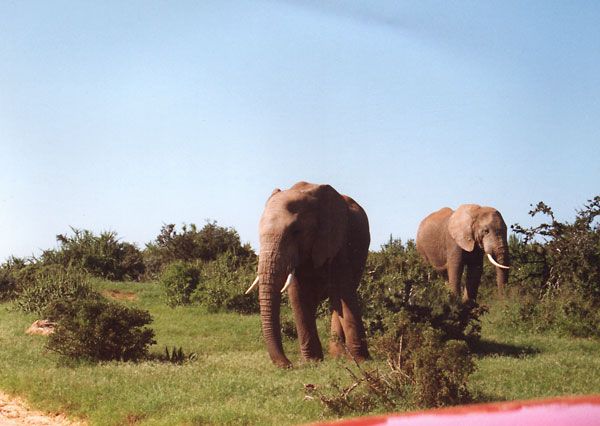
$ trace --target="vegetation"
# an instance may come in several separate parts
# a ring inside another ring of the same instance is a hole
[[[316,398],[329,410],[337,415],[362,414],[373,412],[402,411],[417,408],[439,407],[464,403],[471,401],[467,379],[475,369],[474,357],[470,353],[465,341],[447,340],[441,331],[424,322],[415,322],[402,311],[390,318],[391,322],[386,333],[373,340],[372,351],[380,357],[384,356],[387,363],[384,367],[379,366],[369,370],[356,364],[354,369],[346,367],[351,381],[343,387],[337,378],[324,388],[320,385],[313,385],[306,389],[308,398]]]
[[[38,259],[10,259],[0,266],[0,366],[0,389],[26,396],[37,408],[83,416],[95,424],[143,423],[148,424],[292,424],[357,415],[451,405],[471,401],[505,400],[600,391],[599,367],[600,333],[600,197],[596,197],[578,211],[574,222],[559,222],[550,207],[540,202],[529,214],[546,216],[549,220],[529,229],[516,224],[509,242],[512,260],[508,299],[490,297],[495,287],[493,268],[486,265],[480,291],[482,305],[451,302],[444,281],[420,260],[413,241],[391,240],[370,255],[359,292],[373,360],[359,365],[350,360],[331,360],[318,364],[301,364],[290,308],[282,305],[282,330],[285,348],[296,368],[283,372],[270,364],[261,336],[256,295],[242,295],[255,276],[256,257],[248,246],[241,245],[237,231],[208,222],[200,231],[193,224],[176,231],[174,225],[165,225],[158,237],[143,250],[145,277],[161,277],[157,282],[114,282],[117,276],[134,279],[127,262],[115,247],[128,244],[111,237],[75,230],[72,237],[64,237],[59,249],[46,252]],[[48,338],[26,336],[21,331],[42,314],[58,322],[55,334]],[[328,306],[321,305],[318,325],[322,338],[329,332]],[[118,303],[100,296],[117,297],[126,293],[136,297]],[[65,357],[103,362],[57,363]]]
[[[16,297],[19,292],[19,286],[15,275],[17,271],[24,267],[26,264],[25,260],[12,256],[0,266],[0,301],[10,300]]]
[[[71,266],[66,269],[59,265],[31,264],[16,271],[14,275],[20,289],[15,300],[15,305],[20,311],[41,314],[51,303],[59,301],[66,303],[71,303],[78,300],[97,297],[96,293],[90,288],[87,274],[80,269]]]
[[[256,276],[256,257],[240,257],[231,252],[225,252],[211,262],[203,263],[201,271],[201,283],[192,296],[192,300],[205,307],[209,312],[230,311],[245,314],[259,313],[259,306],[256,294],[246,295],[244,293],[247,287],[252,283]]]
[[[417,253],[414,241],[410,240],[405,244],[390,237],[389,243],[383,245],[380,251],[371,253],[367,265],[367,270],[359,291],[372,354],[376,359],[385,360],[385,364],[369,370],[356,365],[354,369],[346,368],[349,375],[343,383],[337,378],[326,385],[316,384],[306,389],[308,397],[319,401],[330,411],[338,415],[361,414],[453,405],[470,401],[471,397],[468,388],[468,378],[475,369],[474,357],[468,347],[479,341],[481,328],[480,317],[487,309],[476,304],[463,305],[451,299],[441,280],[431,272]]]
[[[58,234],[56,238],[59,244],[59,249],[44,250],[40,262],[47,264],[60,265],[64,267],[73,266],[79,267],[94,276],[118,281],[127,280],[138,280],[144,272],[145,268],[141,251],[133,244],[119,241],[116,232],[108,231],[96,236],[91,231],[71,228],[73,235]]]
[[[189,304],[191,295],[198,285],[200,277],[200,269],[182,261],[174,261],[167,266],[162,273],[159,281],[164,290],[166,301],[168,305],[173,307],[179,305]]]
[[[219,255],[228,252],[241,259],[254,258],[254,253],[248,244],[242,245],[237,231],[232,228],[219,227],[216,222],[207,221],[204,227],[198,230],[195,224],[183,225],[180,233],[173,224],[164,225],[161,229],[159,234],[153,242],[147,244],[144,253],[144,260],[149,277],[155,277],[170,263],[177,260],[186,262],[197,261],[208,261],[215,260]]]
[[[48,306],[43,313],[45,317],[56,323],[55,329],[48,339],[47,348],[52,351],[69,358],[82,359],[93,361],[134,361],[147,357],[149,346],[155,343],[153,330],[143,327],[153,321],[148,311],[125,306],[118,303],[98,298],[89,298],[70,302],[62,301],[55,301]]]
[[[535,227],[525,228],[517,224],[513,225],[513,229],[518,237],[512,237],[510,242],[514,265],[513,281],[518,283],[517,297],[523,301],[520,307],[512,306],[507,307],[507,318],[511,321],[511,325],[532,328],[539,331],[553,330],[575,336],[586,337],[600,337],[600,224],[596,219],[600,214],[600,195],[586,203],[584,208],[578,211],[574,222],[561,222],[556,219],[551,208],[542,202],[538,203],[529,213],[532,217],[541,214],[546,216],[549,220]]]
[[[297,341],[284,339],[285,350],[296,368],[282,371],[272,365],[261,337],[258,315],[241,315],[229,312],[210,313],[202,306],[193,305],[171,308],[164,303],[161,287],[156,283],[120,283],[92,280],[91,285],[101,293],[125,292],[137,294],[136,300],[122,302],[128,306],[148,310],[154,319],[152,326],[157,344],[150,347],[150,358],[135,364],[117,362],[57,364],[60,355],[44,350],[48,338],[23,334],[36,316],[8,309],[11,303],[0,304],[0,369],[0,390],[24,397],[37,409],[70,414],[87,419],[90,424],[113,425],[132,423],[147,424],[260,424],[293,425],[340,417],[317,400],[306,400],[305,385],[313,385],[328,396],[335,395],[329,384],[336,381],[342,387],[354,382],[345,368],[362,377],[353,362],[328,358],[320,364],[301,364]],[[467,389],[474,401],[507,400],[571,394],[600,393],[600,377],[596,373],[600,368],[600,341],[537,333],[526,330],[507,330],[502,323],[502,303],[490,303],[490,312],[481,318],[481,340],[472,351],[476,370],[468,376]],[[196,352],[196,361],[177,364],[154,359],[163,356],[165,347],[184,347],[186,354]],[[377,359],[360,365],[366,371],[390,371],[386,359]],[[318,324],[322,336],[327,336],[330,321],[323,317]],[[386,408],[377,408],[371,413],[382,413]]]

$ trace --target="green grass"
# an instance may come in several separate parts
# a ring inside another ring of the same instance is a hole
[[[24,397],[37,409],[63,412],[88,420],[91,424],[110,425],[133,423],[148,425],[173,424],[299,424],[328,418],[319,402],[304,400],[304,383],[326,385],[336,377],[346,382],[345,362],[328,359],[320,364],[298,365],[298,349],[295,341],[285,341],[286,351],[297,367],[292,370],[279,370],[270,363],[261,336],[258,315],[210,314],[198,307],[169,308],[163,303],[157,284],[115,283],[97,281],[93,284],[101,290],[118,290],[136,293],[138,300],[122,302],[150,310],[158,344],[151,350],[157,354],[164,352],[165,347],[182,347],[186,353],[196,352],[197,360],[181,365],[157,362],[130,363],[62,364],[55,355],[44,350],[45,337],[24,335],[24,331],[36,318],[10,309],[11,304],[0,304],[0,390]],[[483,341],[478,350],[477,370],[471,380],[471,390],[479,401],[504,400],[570,394],[600,393],[600,342],[549,335],[538,335],[502,329],[498,320],[499,310],[493,306],[483,322]],[[327,329],[327,323],[323,321],[320,328]],[[320,335],[325,343],[325,332]]]

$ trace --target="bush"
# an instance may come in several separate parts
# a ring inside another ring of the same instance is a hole
[[[81,268],[94,276],[116,281],[129,280],[138,280],[144,272],[144,265],[141,251],[133,244],[119,241],[116,232],[103,232],[98,236],[94,235],[91,231],[72,228],[73,233],[72,237],[60,234],[56,237],[60,248],[43,251],[40,261],[46,264],[56,264],[65,267],[73,265]]]
[[[577,212],[574,222],[561,222],[556,219],[551,208],[541,201],[528,213],[533,217],[539,214],[545,215],[549,220],[535,227],[525,228],[517,224],[511,226],[517,235],[508,240],[513,260],[513,280],[519,283],[517,299],[512,302],[522,306],[506,306],[507,321],[513,325],[531,327],[539,331],[552,329],[575,336],[587,337],[600,335],[600,235],[600,224],[595,220],[600,214],[600,196],[596,196]]]
[[[15,275],[20,291],[15,301],[16,307],[25,312],[42,313],[47,306],[55,301],[62,301],[69,303],[81,299],[100,296],[89,287],[88,275],[80,269],[72,267],[64,268],[58,265],[44,265],[39,263],[26,266],[18,271]]]
[[[46,317],[57,323],[54,333],[49,336],[47,348],[52,351],[69,358],[102,361],[118,360],[123,361],[134,361],[147,357],[149,345],[155,344],[153,330],[145,327],[153,320],[147,311],[129,307],[103,299],[86,299],[73,302],[57,301],[48,306],[44,313]]]
[[[176,261],[167,266],[161,276],[159,281],[163,289],[165,296],[168,305],[173,307],[179,305],[189,304],[191,295],[198,285],[200,278],[200,270],[196,267],[182,261]]]
[[[420,257],[413,240],[409,240],[404,246],[401,241],[390,238],[389,243],[382,245],[380,252],[371,252],[367,261],[366,272],[359,288],[359,295],[362,302],[363,318],[368,336],[375,336],[386,332],[391,318],[392,324],[396,314],[403,312],[415,322],[424,322],[441,331],[446,339],[461,339],[470,343],[479,339],[481,328],[479,318],[487,309],[474,303],[462,304],[451,301],[446,284]]]
[[[383,322],[388,315],[399,311],[405,305],[426,301],[430,304],[434,304],[447,293],[443,285],[439,283],[436,275],[420,258],[413,240],[409,240],[405,246],[399,239],[394,239],[390,236],[389,242],[381,247],[381,251],[369,253],[365,270],[358,292],[362,307],[363,319],[368,335],[383,331]]]
[[[202,264],[200,284],[192,296],[192,300],[206,307],[210,312],[225,311],[231,311],[245,314],[258,313],[259,309],[258,299],[255,294],[244,295],[244,292],[256,277],[256,262],[255,258],[240,257],[231,252],[226,252],[219,256],[213,261]]]
[[[467,345],[464,341],[446,340],[443,333],[424,322],[414,322],[404,311],[388,318],[388,332],[377,339],[373,347],[376,353],[386,357],[389,369],[385,371],[378,369],[370,371],[362,368],[357,363],[354,370],[347,368],[351,379],[347,385],[343,386],[336,380],[324,388],[313,384],[306,386],[308,398],[317,399],[336,415],[361,414],[376,412],[386,412],[418,408],[427,408],[461,404],[471,400],[467,385],[468,378],[475,368],[473,358],[469,353]]]
[[[579,210],[573,223],[557,221],[551,208],[541,201],[528,213],[533,217],[539,214],[546,215],[550,220],[535,227],[525,228],[515,223],[512,227],[516,234],[524,237],[521,246],[516,248],[520,263],[526,265],[537,264],[536,273],[527,276],[519,275],[522,280],[527,279],[528,283],[538,287],[541,293],[555,291],[565,288],[569,288],[593,299],[600,300],[600,223],[594,220],[600,215],[600,196],[596,196],[585,205],[583,209]]]
[[[216,222],[207,221],[204,227],[198,230],[195,224],[183,225],[181,232],[177,231],[174,224],[163,225],[159,234],[153,242],[147,244],[144,253],[144,259],[148,275],[156,276],[170,263],[177,260],[189,262],[194,261],[213,261],[223,253],[230,252],[236,257],[243,259],[255,257],[254,253],[249,245],[242,245],[236,229],[218,226]]]
[[[0,267],[0,301],[10,300],[15,297],[17,291],[16,282],[15,278],[9,270]]]
[[[469,352],[469,345],[479,341],[481,329],[480,318],[488,309],[475,303],[463,304],[452,300],[444,281],[422,261],[412,240],[403,245],[401,241],[391,238],[378,252],[371,252],[367,261],[366,272],[359,288],[364,318],[373,355],[387,360],[389,370],[365,370],[357,364],[354,370],[347,368],[351,379],[347,385],[340,385],[339,379],[324,387],[312,384],[306,387],[308,397],[319,401],[331,411],[339,415],[353,414],[436,407],[465,403],[471,400],[467,385],[469,376],[475,369],[473,357]]]
[[[455,339],[441,323],[436,326],[435,320],[421,318],[417,319],[405,310],[388,318],[386,326],[386,332],[374,340],[374,347],[377,354],[385,356],[393,368],[402,370],[406,376],[412,377],[413,389],[413,399],[417,406],[425,408],[460,404],[468,401],[470,397],[467,387],[467,378],[474,370],[474,363],[465,341]]]
[[[29,260],[10,256],[0,267],[0,301],[11,300],[17,296],[19,292],[19,284],[15,274],[29,264]]]

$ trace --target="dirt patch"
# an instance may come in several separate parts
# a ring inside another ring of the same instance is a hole
[[[85,426],[85,422],[69,420],[64,414],[56,414],[44,413],[32,410],[27,406],[26,402],[21,399],[12,397],[0,392],[0,425],[14,426],[31,425],[60,426]]]
[[[116,290],[106,290],[102,291],[102,293],[105,297],[116,300],[122,300],[133,301],[138,299],[138,297],[136,293],[132,292]]]
[[[53,333],[55,329],[56,323],[52,322],[48,320],[36,320],[25,332],[26,334],[33,335],[40,335],[47,336]]]

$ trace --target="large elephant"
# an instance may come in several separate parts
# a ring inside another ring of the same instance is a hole
[[[443,273],[449,284],[451,291],[456,298],[460,295],[461,281],[463,270],[466,266],[466,283],[462,300],[476,300],[483,269],[483,258],[484,252],[490,261],[496,268],[496,278],[499,294],[502,295],[508,279],[508,271],[510,262],[507,238],[507,227],[500,213],[492,207],[484,207],[474,204],[461,205],[456,211],[446,207],[431,214],[422,221],[418,229],[416,245],[418,251],[426,261],[430,263],[436,270]]]
[[[271,360],[280,367],[291,367],[290,362],[283,351],[280,327],[280,310],[281,294],[287,289],[293,311],[302,355],[305,360],[323,360],[323,350],[318,336],[316,324],[316,313],[319,302],[328,297],[332,313],[329,352],[335,356],[344,355],[345,347],[358,361],[369,357],[357,294],[357,289],[365,266],[370,240],[368,219],[363,209],[351,198],[340,194],[331,186],[300,182],[285,190],[275,189],[267,202],[259,225],[260,247],[258,270],[258,277],[248,291],[258,284],[262,330]]]

